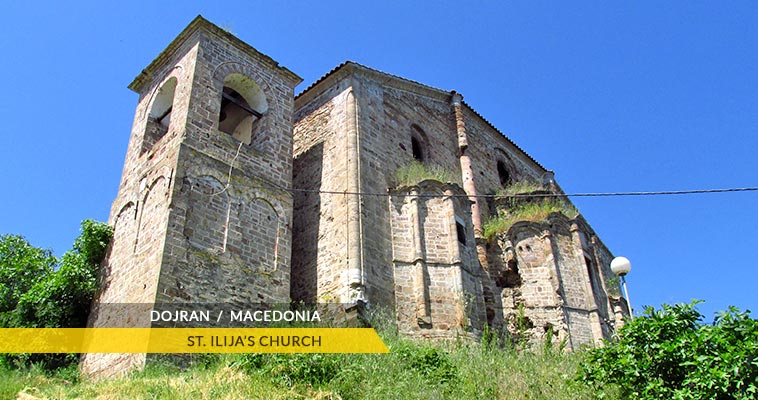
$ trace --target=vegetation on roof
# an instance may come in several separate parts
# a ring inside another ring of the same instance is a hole
[[[415,160],[401,167],[396,171],[393,183],[395,187],[415,185],[424,180],[435,180],[443,183],[452,182],[457,182],[457,180],[453,178],[453,174],[448,170],[435,166],[429,166]]]
[[[496,193],[497,196],[501,196],[506,197],[520,194],[531,193],[538,191],[544,191],[548,189],[542,184],[532,180],[526,179],[512,183],[504,188],[499,189]]]
[[[575,207],[558,199],[552,198],[545,198],[545,199],[529,202],[517,203],[512,207],[499,210],[497,216],[489,219],[483,225],[483,234],[488,240],[494,238],[499,234],[505,233],[513,224],[522,221],[528,221],[537,222],[546,221],[549,215],[553,213],[560,213],[571,219],[575,218],[579,213]]]

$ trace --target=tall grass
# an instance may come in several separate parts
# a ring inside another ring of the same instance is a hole
[[[497,196],[511,196],[521,194],[529,193],[546,190],[545,186],[537,182],[531,180],[525,179],[510,184],[504,188],[499,189],[496,193]]]
[[[535,222],[546,221],[548,216],[553,212],[561,213],[569,218],[575,218],[579,213],[573,206],[557,199],[553,198],[548,198],[540,201],[525,202],[514,206],[505,210],[501,210],[497,216],[489,219],[483,225],[483,233],[486,239],[492,239],[497,235],[505,232],[515,223],[521,221],[530,221]]]
[[[393,182],[395,187],[415,185],[424,180],[435,180],[443,183],[452,182],[458,182],[454,178],[452,173],[449,171],[440,167],[436,167],[428,166],[418,161],[414,160],[408,164],[401,167],[396,171],[395,178]]]
[[[575,380],[582,353],[566,353],[550,348],[519,352],[511,348],[460,341],[444,343],[418,342],[400,337],[392,332],[382,332],[382,336],[390,349],[391,354],[345,355],[338,354],[222,355],[214,358],[213,362],[183,370],[165,366],[154,365],[124,378],[96,382],[72,380],[64,376],[47,376],[39,370],[20,371],[0,370],[0,395],[4,398],[14,398],[21,392],[40,398],[167,399],[364,399],[593,399],[602,394],[609,398],[617,398],[613,387],[606,388],[604,393],[599,393]]]

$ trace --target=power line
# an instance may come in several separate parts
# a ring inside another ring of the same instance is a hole
[[[469,198],[473,197],[480,198],[532,198],[536,197],[551,198],[578,197],[611,197],[634,196],[688,195],[699,194],[738,192],[751,192],[758,191],[758,187],[743,187],[741,188],[699,189],[687,190],[651,191],[597,192],[573,193],[551,193],[543,192],[520,194],[483,194],[472,196],[465,194],[454,194],[450,195],[438,194],[418,194],[417,197],[460,197]],[[279,189],[292,192],[338,195],[348,195],[371,196],[383,197],[406,196],[406,194],[398,193],[350,192],[352,191],[333,191],[309,189],[300,189],[296,188],[288,189],[279,187]]]

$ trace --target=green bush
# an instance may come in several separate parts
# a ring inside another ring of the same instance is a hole
[[[72,249],[65,253],[59,262],[49,251],[35,248],[19,235],[5,235],[0,238],[0,301],[2,305],[0,312],[0,327],[9,328],[42,328],[49,327],[70,328],[85,327],[92,299],[97,287],[97,274],[99,265],[112,235],[112,230],[108,225],[90,220],[84,220],[81,226],[81,234],[76,240]],[[46,368],[57,368],[75,362],[78,356],[73,354],[66,355],[37,354],[33,355],[0,355],[0,363],[7,365],[28,365],[32,363],[38,363]]]
[[[340,360],[342,356],[337,354],[317,354],[305,353],[283,354],[266,354],[252,353],[243,355],[235,365],[250,373],[254,373],[269,376],[274,383],[290,386],[297,384],[307,384],[315,386],[321,386],[326,384],[336,377],[342,367]]]
[[[406,347],[400,349],[399,354],[400,359],[407,363],[408,367],[417,372],[422,376],[431,382],[440,383],[446,383],[454,380],[457,375],[456,365],[452,363],[447,353],[439,349],[431,347],[415,345]]]
[[[697,301],[690,304],[664,305],[660,311],[648,306],[642,316],[630,322],[618,331],[618,341],[608,343],[605,347],[589,350],[587,359],[582,363],[580,379],[598,387],[608,383],[617,384],[625,398],[658,399],[663,398],[686,399],[754,399],[758,397],[758,320],[751,319],[748,312],[741,312],[733,307],[717,316],[712,325],[701,324],[702,316],[696,309]]]

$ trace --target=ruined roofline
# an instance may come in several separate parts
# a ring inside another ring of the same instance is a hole
[[[419,82],[371,68],[353,61],[347,60],[331,70],[298,94],[295,99],[295,110],[299,109],[303,105],[319,95],[324,90],[330,87],[344,77],[356,72],[364,74],[394,88],[407,91],[412,93],[446,102],[450,101],[451,97],[456,91],[448,91],[423,84]],[[484,123],[500,135],[505,141],[505,145],[511,146],[527,160],[545,172],[549,171],[541,164],[468,104],[462,100],[462,104]]]
[[[452,191],[454,196],[464,197],[468,199],[467,194],[460,184],[455,182],[445,182],[434,179],[425,179],[413,184],[402,184],[388,190],[388,193],[395,195],[408,193],[415,189],[421,189],[429,191],[434,189],[442,195],[448,189]]]
[[[240,50],[255,58],[259,59],[276,69],[292,82],[294,87],[302,81],[302,78],[270,57],[260,52],[248,44],[227,31],[217,26],[200,15],[198,15],[195,19],[188,24],[151,63],[140,72],[128,86],[129,89],[135,92],[140,93],[144,86],[152,81],[153,75],[174,53],[190,36],[199,30],[226,40]]]
[[[575,218],[575,222],[583,229],[585,233],[589,234],[596,239],[596,243],[592,244],[599,246],[601,250],[603,250],[613,258],[613,254],[608,248],[583,215],[583,214],[579,213],[579,215]]]

